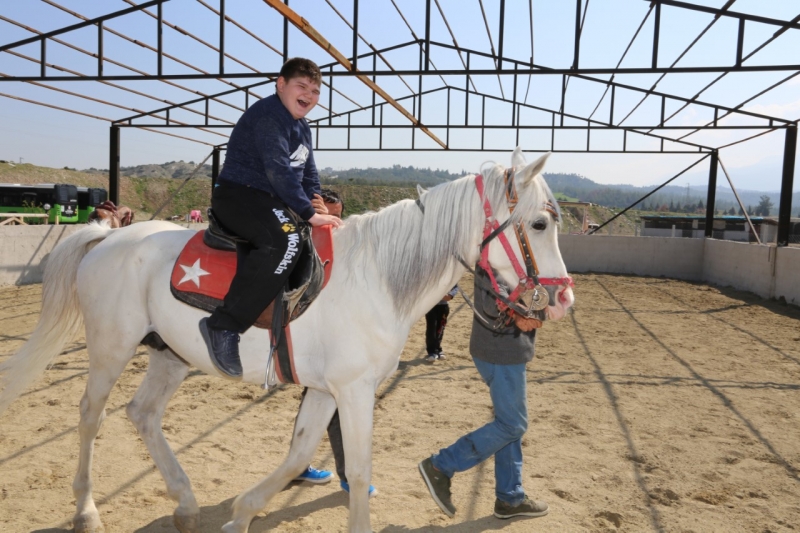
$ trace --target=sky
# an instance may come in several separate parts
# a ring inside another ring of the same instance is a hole
[[[134,81],[105,84],[94,82],[0,83],[0,159],[53,167],[108,168],[109,119],[118,119],[198,97],[197,92],[211,94],[258,82],[264,78],[221,81],[176,82]],[[553,68],[569,68],[573,58],[574,2],[506,0],[504,55]],[[397,164],[476,173],[486,160],[508,164],[516,140],[513,130],[489,130],[484,143],[498,151],[329,151],[322,148],[347,146],[344,129],[322,129],[316,158],[319,168],[385,167]],[[699,159],[696,154],[641,154],[555,153],[545,171],[577,173],[603,184],[658,185]],[[592,0],[587,6],[581,42],[581,67],[615,67],[651,5],[643,0]],[[121,0],[32,0],[23,2],[0,2],[0,36],[0,46],[34,35],[8,19],[45,33],[81,21],[60,7],[90,19],[131,5]],[[169,133],[194,138],[203,144],[140,129],[125,128],[121,138],[121,162],[123,166],[179,160],[201,162],[215,145],[225,142],[230,129],[201,132],[172,128]],[[450,30],[432,1],[431,33],[437,41],[452,44],[451,31],[460,46],[487,52],[498,48],[499,0],[482,0],[492,40],[490,45],[479,0],[439,0]],[[779,131],[721,150],[721,159],[739,189],[779,191],[785,133]],[[130,73],[123,65],[153,73],[156,54],[123,39],[120,34],[155,46],[155,20],[142,12],[107,21],[104,41],[105,73]],[[346,56],[352,53],[352,35],[331,5],[350,21],[353,17],[353,0],[291,0],[290,5]],[[380,48],[410,41],[413,35],[390,0],[359,2],[359,32],[370,43]],[[666,7],[662,10],[659,66],[668,66],[710,22],[713,16]],[[282,57],[231,23],[226,24],[225,50],[239,60],[226,59],[226,72],[276,72]],[[737,22],[726,18],[717,21],[677,66],[732,64],[736,48]],[[219,8],[219,0],[172,0],[164,4],[164,19],[217,45],[219,18],[208,8]],[[733,107],[794,72],[730,74],[702,94],[699,100]],[[227,1],[225,13],[279,51],[282,47],[282,24],[279,15],[261,0]],[[800,75],[742,107],[746,111],[794,121],[800,119]],[[609,114],[609,95],[602,99],[604,84],[571,78],[567,93],[566,111],[585,118],[598,106],[595,118],[605,121]],[[200,68],[211,71],[218,65],[218,53],[173,29],[164,28],[164,51]],[[560,76],[533,76],[528,87],[527,78],[519,78],[518,99],[549,110],[560,106]],[[745,64],[797,64],[800,30],[790,30],[747,60]],[[790,21],[798,14],[797,4],[785,1],[737,0],[730,10]],[[690,99],[718,74],[670,74],[660,81],[656,90]],[[49,42],[47,61],[83,73],[93,73],[97,60],[60,43]],[[34,75],[39,65],[20,55],[39,59],[39,45],[28,45],[11,54],[0,51],[0,75]],[[622,63],[623,67],[650,66],[654,16],[649,16]],[[290,56],[307,56],[323,65],[333,59],[293,27],[289,34]],[[685,140],[708,146],[719,146],[761,131],[718,130],[693,134]],[[424,0],[395,0],[417,37],[425,34]],[[209,105],[212,116],[234,124],[245,105],[240,93]],[[474,77],[474,88],[486,94],[512,96],[512,76]],[[520,133],[520,143],[531,161],[550,146],[550,132],[535,130]],[[444,124],[448,104],[442,91],[423,100],[423,123]],[[371,91],[358,80],[334,77],[334,85],[360,106],[371,103]],[[745,57],[773,34],[775,26],[747,23],[744,44]],[[626,121],[626,125],[651,124],[660,112],[660,99],[648,98]],[[710,109],[691,105],[669,123],[690,126],[704,124],[713,117]],[[63,42],[94,52],[97,40],[97,28],[86,28],[59,37]],[[417,68],[418,48],[408,47],[384,54],[394,68]],[[631,91],[617,90],[614,114],[617,120],[632,110],[641,97]],[[561,149],[585,147],[585,132],[558,130],[555,145]],[[511,106],[489,102],[486,107],[486,123],[508,125]],[[461,60],[454,52],[435,47],[431,57],[436,68],[461,68]],[[478,147],[480,131],[450,130],[451,146]],[[397,77],[378,77],[377,83],[396,99],[410,94],[409,88]],[[706,184],[709,164],[705,161],[673,183]],[[593,132],[592,147],[619,147],[622,135],[617,132]],[[352,146],[377,147],[377,131],[363,128],[352,133]],[[408,147],[410,132],[386,129],[382,135],[385,146]],[[625,75],[614,78],[617,82],[649,89],[658,75]],[[450,120],[464,122],[464,92],[453,90]],[[520,112],[520,123],[548,124],[551,114],[533,110]],[[323,87],[319,106],[308,117],[312,119],[326,117],[330,89]],[[31,99],[102,118],[92,118],[13,99],[8,96]],[[335,91],[331,100],[336,113],[357,107]],[[630,133],[627,145],[641,149],[654,147],[654,141]],[[469,121],[481,121],[481,98],[470,97]],[[188,73],[192,69],[167,58],[164,63],[165,72]],[[763,125],[763,120],[730,116],[719,123]],[[421,81],[424,90],[442,87],[442,79],[432,76]],[[353,114],[353,124],[369,124],[370,111]],[[444,76],[448,84],[463,89],[464,76]],[[175,111],[171,118],[189,122],[199,115]],[[696,4],[719,8],[725,0],[692,0]],[[254,98],[272,94],[271,84],[253,90]],[[387,123],[401,124],[405,119],[387,111]],[[492,69],[491,61],[473,58],[473,65]],[[433,145],[418,131],[414,138],[419,145]],[[663,135],[674,138],[689,131],[663,130]],[[529,5],[533,14],[533,55],[531,50]],[[416,92],[418,78],[406,77],[405,82]],[[678,103],[667,102],[667,115],[678,109]],[[799,163],[793,188],[800,191]],[[370,50],[361,41],[359,53]],[[564,124],[585,124],[568,118]],[[116,103],[110,105],[77,96]],[[444,139],[444,129],[433,130]]]

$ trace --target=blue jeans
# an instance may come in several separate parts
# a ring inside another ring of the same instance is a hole
[[[489,387],[496,419],[482,427],[460,438],[453,444],[432,457],[433,466],[450,478],[457,472],[465,471],[495,455],[496,498],[512,505],[518,505],[526,496],[522,487],[522,459],[521,439],[527,428],[526,364],[500,365],[486,362],[473,358],[474,364],[485,382]]]

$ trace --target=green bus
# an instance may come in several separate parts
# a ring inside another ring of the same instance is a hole
[[[34,185],[16,184],[0,184],[0,213],[48,213],[47,221],[52,224],[86,223],[89,215],[95,207],[108,199],[108,192],[102,188],[95,188],[79,187],[68,184],[38,184]],[[31,223],[38,223],[32,219]]]

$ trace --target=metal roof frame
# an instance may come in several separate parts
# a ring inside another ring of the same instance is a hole
[[[737,0],[727,0],[721,9],[672,0],[649,0],[649,9],[620,60],[614,66],[584,67],[581,63],[581,37],[590,0],[575,0],[574,51],[571,65],[553,68],[533,62],[533,13],[531,8],[531,57],[526,61],[504,55],[506,0],[499,0],[499,27],[494,44],[482,0],[480,6],[490,44],[490,52],[460,46],[438,0],[433,0],[454,44],[437,41],[431,30],[432,0],[425,0],[425,34],[418,36],[394,0],[390,1],[410,30],[413,40],[378,49],[359,33],[359,0],[353,0],[352,23],[328,0],[324,0],[351,30],[353,48],[350,54],[341,53],[313,26],[289,6],[289,0],[262,0],[282,16],[282,51],[226,14],[225,0],[217,0],[217,7],[196,0],[219,17],[216,45],[164,19],[163,4],[171,0],[151,0],[141,4],[124,0],[130,7],[90,19],[73,12],[51,0],[43,1],[83,21],[44,34],[0,14],[0,21],[34,32],[34,36],[0,46],[0,51],[37,64],[39,73],[0,74],[0,82],[24,82],[136,112],[123,118],[110,119],[0,92],[3,96],[110,121],[110,196],[118,202],[120,128],[140,128],[201,142],[175,133],[193,129],[224,138],[234,123],[211,112],[212,105],[223,105],[241,112],[259,95],[254,90],[275,80],[279,72],[261,72],[226,51],[225,28],[234,25],[286,60],[289,56],[289,24],[328,53],[334,61],[321,66],[330,97],[319,106],[329,114],[309,121],[317,136],[317,150],[401,151],[434,150],[462,151],[497,150],[485,143],[485,133],[501,130],[512,132],[519,141],[521,131],[550,130],[550,143],[541,151],[612,153],[696,153],[703,158],[711,154],[707,206],[713,206],[719,149],[777,130],[785,131],[778,243],[787,244],[797,141],[797,122],[744,110],[743,105],[800,75],[800,64],[747,64],[748,59],[786,32],[800,30],[800,15],[786,21],[730,9]],[[150,110],[134,110],[122,103],[99,100],[47,84],[68,81],[97,82],[137,93],[115,82],[159,80],[201,96],[180,102],[154,97],[166,104]],[[661,15],[664,8],[714,15],[711,22],[669,67],[658,59],[662,35]],[[786,72],[788,76],[736,106],[726,106],[700,98],[705,91],[730,73]],[[732,64],[677,65],[709,28],[720,20],[733,19],[739,24],[736,37],[725,43],[734,59]],[[215,69],[202,69],[164,51],[162,35],[166,26],[212,49],[220,58]],[[133,68],[104,55],[104,37],[108,32],[155,52],[156,60],[151,71]],[[560,77],[561,99],[558,109],[533,103],[521,98],[520,77]],[[655,89],[666,74],[715,73],[720,75],[690,99]],[[155,20],[156,46],[107,28],[107,23],[135,13],[145,13]],[[96,58],[96,72],[83,75],[64,66],[48,62],[48,42],[66,46]],[[568,90],[571,79],[600,86],[605,90],[593,112],[587,116],[570,111]],[[622,68],[623,59],[652,15],[651,64]],[[708,130],[754,131],[750,136],[722,146],[691,142],[686,137]],[[361,105],[340,90],[336,78],[357,78],[371,90],[371,104]],[[700,127],[669,123],[688,106],[713,112],[713,118]],[[754,24],[775,29],[770,38],[745,56],[745,30]],[[446,120],[435,123],[423,121],[423,106],[446,93]],[[97,27],[95,51],[82,49],[64,40],[73,33],[89,27]],[[644,101],[656,98],[662,112],[655,120],[638,120],[637,124],[625,124]],[[394,69],[386,58],[388,53],[417,50],[418,68]],[[554,133],[561,130],[585,131],[585,147],[559,148]],[[178,83],[199,80],[219,80],[233,88],[208,95]],[[615,81],[615,77],[628,74],[661,74],[649,89]],[[389,148],[382,142],[385,130],[410,130],[410,144]],[[592,133],[622,132],[618,149],[592,146]],[[485,119],[486,102],[507,108],[508,124],[489,124]],[[378,130],[377,145],[367,146],[351,144],[351,133],[368,128]],[[621,119],[614,102],[621,93],[640,95],[639,103]],[[432,55],[444,52],[457,53],[463,68],[436,68]],[[450,131],[481,130],[480,142],[459,146],[453,143]],[[347,133],[346,146],[326,147],[319,134],[327,130],[341,130]],[[394,97],[379,84],[388,77],[400,78],[411,94]],[[497,76],[501,95],[478,91],[473,78]],[[655,140],[657,149],[632,149],[628,144],[629,136]],[[203,143],[213,147],[214,174],[219,172],[220,153],[227,143]],[[166,72],[164,58],[180,63],[194,72]],[[347,99],[355,107],[333,110],[333,92]],[[609,93],[608,117],[594,116]],[[39,58],[27,56],[19,50],[38,44]],[[482,108],[480,122],[470,119],[470,105]],[[423,80],[440,78],[441,85],[423,90]],[[116,65],[133,73],[107,73],[105,65]],[[550,119],[536,122],[522,116],[527,113],[537,113]],[[385,118],[390,108],[406,119],[401,122]],[[502,79],[512,79],[513,93],[506,95]],[[477,60],[491,60],[494,68],[474,67]],[[445,80],[445,76],[465,78],[459,86]],[[722,123],[730,115],[747,123],[739,124]],[[262,80],[242,87],[230,80]],[[177,112],[192,114],[189,120],[176,120]],[[371,51],[359,54],[359,41],[363,41]],[[416,90],[402,77],[416,77]],[[243,105],[231,104],[231,97],[243,99]],[[417,131],[430,139],[418,141]],[[240,66],[232,71],[231,62]]]

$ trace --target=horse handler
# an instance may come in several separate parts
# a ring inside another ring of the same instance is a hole
[[[496,500],[493,515],[503,519],[521,516],[535,517],[547,515],[549,508],[546,502],[529,500],[522,486],[522,469],[523,461],[521,440],[527,429],[526,365],[534,356],[536,330],[542,323],[538,320],[514,314],[514,320],[508,325],[494,330],[474,317],[470,341],[470,351],[476,368],[489,388],[495,415],[494,420],[480,428],[459,438],[455,443],[419,463],[419,470],[434,500],[444,513],[453,518],[456,509],[451,500],[451,479],[455,473],[465,471],[494,456],[495,460]],[[489,285],[489,278],[483,270],[477,269],[474,289],[475,311],[491,322],[501,316],[496,299],[481,287]]]

